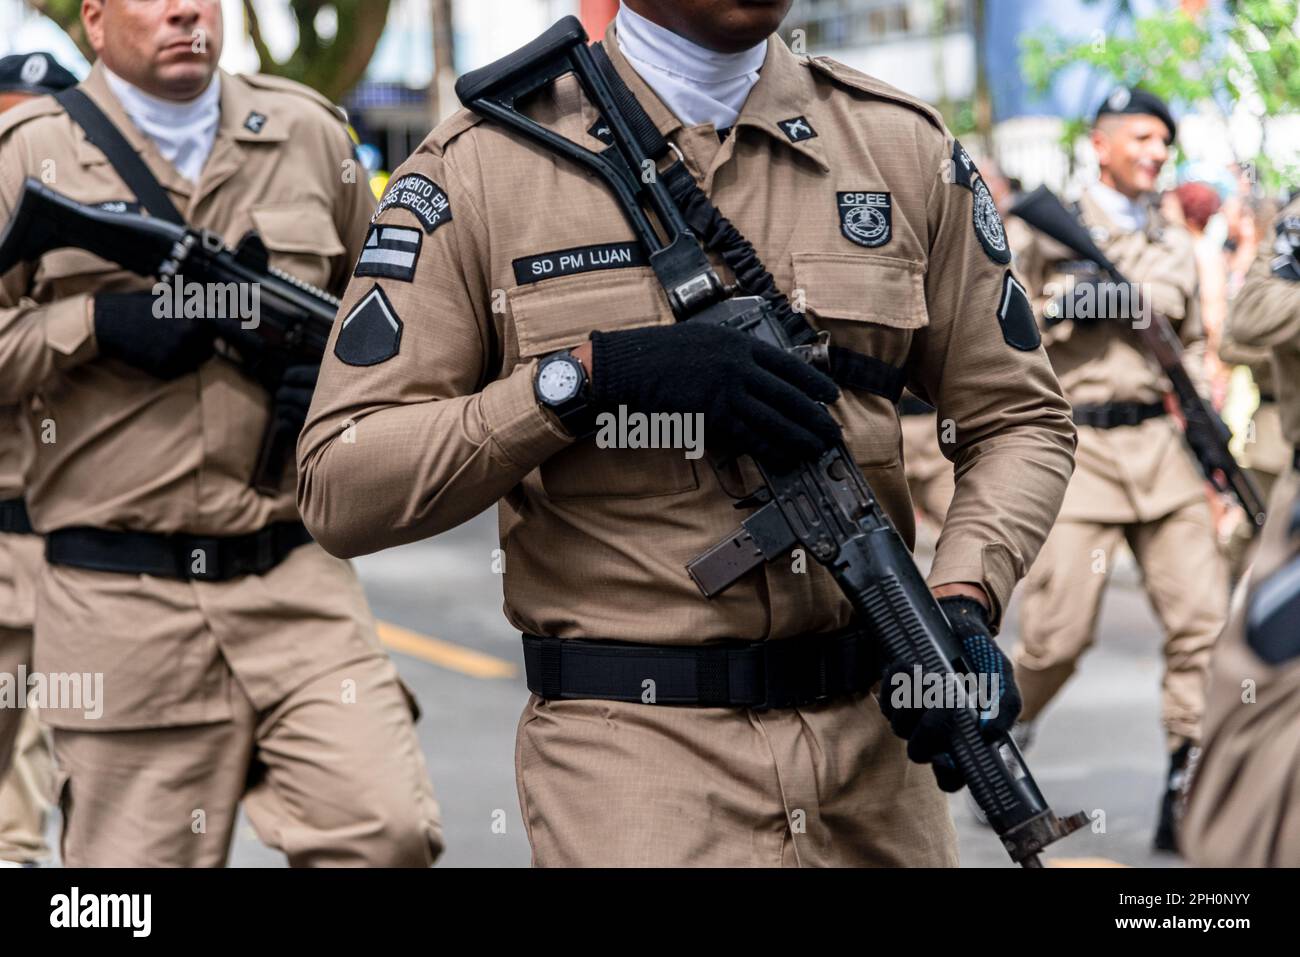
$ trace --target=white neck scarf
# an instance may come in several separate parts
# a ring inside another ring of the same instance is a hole
[[[220,121],[220,73],[215,73],[208,87],[194,99],[184,102],[165,100],[143,92],[109,70],[105,69],[106,78],[111,89],[136,127],[154,142],[162,156],[174,165],[185,179],[196,184],[212,149]]]
[[[1136,200],[1130,198],[1109,186],[1098,181],[1088,185],[1089,192],[1107,215],[1122,230],[1137,231],[1145,228],[1148,218],[1148,209],[1146,203],[1140,198]]]
[[[766,41],[742,52],[731,54],[709,50],[639,15],[625,6],[620,6],[616,18],[616,35],[621,51],[633,68],[685,125],[711,124],[720,131],[734,125],[746,98],[757,80],[766,55]]]

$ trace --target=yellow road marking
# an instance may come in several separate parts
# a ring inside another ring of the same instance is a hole
[[[382,643],[389,648],[430,663],[480,679],[514,678],[517,674],[517,667],[509,662],[457,644],[417,633],[387,622],[380,621],[377,625],[378,634]]]

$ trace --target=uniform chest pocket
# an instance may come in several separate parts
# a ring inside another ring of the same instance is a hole
[[[795,253],[792,258],[795,283],[793,297],[797,305],[801,300],[813,325],[830,332],[834,344],[866,354],[896,367],[904,364],[915,331],[928,325],[923,282],[923,264],[915,261],[875,255],[850,253]]]
[[[593,330],[608,331],[674,323],[674,319],[660,286],[649,269],[636,267],[553,278],[509,289],[510,320],[505,331],[506,372],[516,364],[584,343]],[[592,498],[637,498],[678,494],[699,488],[694,459],[688,459],[683,448],[631,448],[641,442],[633,428],[614,428],[605,434],[628,440],[625,445],[598,444],[596,436],[572,445],[547,459],[539,471],[545,494],[553,500]],[[692,437],[695,433],[680,429],[658,429],[657,434]],[[646,429],[641,437],[656,434]]]
[[[271,255],[272,265],[300,280],[324,288],[328,286],[332,270],[330,260],[345,254],[346,250],[338,235],[332,216],[323,206],[309,202],[256,206],[250,214],[256,231]]]

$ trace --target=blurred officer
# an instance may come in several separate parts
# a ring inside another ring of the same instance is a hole
[[[941,529],[955,488],[952,464],[943,454],[940,440],[944,425],[937,421],[934,409],[927,403],[909,394],[905,394],[899,404],[899,411],[906,481],[914,508],[936,529]]]
[[[41,541],[32,531],[22,497],[24,472],[31,453],[19,430],[20,409],[9,405],[0,407],[0,475],[0,674],[17,676],[19,667],[30,668],[35,587],[41,563]],[[44,815],[52,800],[53,779],[46,735],[37,720],[35,708],[0,708],[0,861],[31,862],[48,857],[44,833]],[[0,57],[0,114],[37,96],[57,93],[76,84],[76,78],[47,53],[37,52]]]
[[[1126,541],[1142,570],[1144,585],[1165,633],[1162,719],[1171,763],[1154,844],[1172,850],[1172,802],[1192,745],[1198,741],[1208,657],[1225,618],[1228,593],[1225,564],[1217,547],[1202,477],[1165,405],[1166,382],[1130,327],[1127,303],[1137,301],[1133,290],[1118,290],[1064,248],[1038,233],[1019,227],[1012,234],[1018,273],[1024,277],[1042,317],[1047,350],[1073,408],[1079,431],[1077,466],[1058,519],[1025,583],[1020,640],[1014,654],[1017,680],[1025,697],[1020,740],[1028,740],[1030,726],[1074,672],[1080,656],[1093,641],[1102,597],[1117,547]],[[1149,92],[1120,88],[1107,99],[1097,115],[1091,138],[1100,163],[1100,178],[1082,193],[1076,212],[1102,250],[1174,326],[1188,349],[1189,372],[1199,384],[1203,351],[1195,261],[1190,235],[1162,220],[1152,193],[1176,131],[1167,106]]]
[[[950,865],[957,851],[946,801],[929,770],[910,763],[868,690],[881,675],[873,640],[851,626],[848,604],[821,566],[779,561],[742,579],[712,603],[701,598],[684,565],[735,527],[733,499],[757,478],[744,454],[813,455],[840,432],[906,538],[914,531],[899,453],[897,402],[905,384],[957,423],[951,452],[963,471],[929,581],[950,615],[967,621],[988,652],[988,670],[1003,672],[1007,725],[1016,711],[1009,667],[991,641],[1012,589],[1049,527],[1070,472],[1073,430],[1024,298],[1013,294],[1004,234],[983,182],[930,107],[830,60],[796,58],[774,32],[789,3],[641,1],[623,6],[603,43],[617,71],[721,211],[753,242],[782,289],[803,291],[809,317],[872,371],[841,390],[811,367],[734,331],[676,322],[612,195],[585,172],[462,110],[436,128],[391,181],[371,237],[382,251],[407,255],[358,263],[299,447],[301,509],[328,550],[350,556],[439,534],[499,502],[507,618],[524,633],[532,696],[519,722],[516,756],[520,803],[537,865]],[[701,411],[708,452],[732,457],[714,467],[679,450],[573,439],[573,416],[621,406],[644,413]],[[625,676],[667,655],[704,670],[726,640],[746,643],[726,688],[705,683],[664,704],[638,679],[632,692],[607,663],[618,653]],[[603,149],[597,117],[569,75],[534,100],[537,118],[589,149]],[[743,688],[773,645],[769,686],[797,689],[771,708]],[[828,673],[848,690],[820,701],[798,677]],[[828,648],[850,647],[864,667],[847,670]],[[355,441],[338,441],[350,419]]]
[[[268,390],[222,357],[202,319],[154,319],[150,283],[76,250],[59,250],[3,276],[0,297],[0,401],[24,401],[35,454],[24,488],[33,526],[46,537],[48,566],[40,583],[35,662],[40,673],[81,675],[103,684],[93,703],[46,709],[60,771],[64,861],[72,865],[219,865],[226,859],[240,799],[263,840],[286,853],[291,864],[429,865],[441,848],[437,813],[412,724],[413,705],[378,643],[371,615],[353,570],[312,543],[295,515],[291,473],[274,496],[256,493],[249,481],[272,403]],[[238,77],[216,70],[223,39],[218,0],[86,0],[81,16],[99,60],[81,89],[112,121],[191,225],[213,231],[231,245],[256,229],[278,267],[309,283],[338,290],[362,243],[373,200],[362,177],[345,177],[353,153],[340,115],[324,98],[294,83],[267,77]],[[9,217],[25,177],[43,175],[74,200],[131,208],[138,203],[110,161],[54,99],[40,98],[0,118],[0,216]],[[304,416],[310,387],[298,379],[275,389],[275,416]]]
[[[1213,659],[1203,742],[1179,836],[1182,849],[1197,866],[1300,866],[1300,264],[1300,200],[1295,200],[1277,218],[1277,246],[1265,242],[1232,309],[1231,328],[1234,339],[1245,347],[1272,349],[1282,430],[1294,459],[1278,478],[1270,497],[1268,521],[1260,537],[1259,553],[1249,574],[1248,599],[1235,611]]]

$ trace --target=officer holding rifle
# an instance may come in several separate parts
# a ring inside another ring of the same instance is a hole
[[[841,437],[908,541],[915,531],[899,453],[898,401],[905,385],[955,422],[957,487],[929,581],[993,688],[989,727],[1006,731],[1019,705],[1008,665],[992,640],[1014,588],[1050,528],[1071,470],[1075,431],[1040,342],[986,184],[930,107],[831,60],[797,58],[774,33],[790,4],[637,0],[624,4],[603,43],[614,68],[709,198],[753,244],[778,285],[851,359],[855,374],[836,382],[807,363],[732,329],[678,322],[610,190],[580,168],[465,110],[442,123],[393,177],[345,297],[299,449],[299,500],[306,522],[327,550],[346,557],[436,535],[498,503],[505,563],[505,614],[525,636],[531,696],[518,726],[516,761],[520,802],[536,865],[955,865],[956,841],[943,792],[963,782],[944,761],[946,730],[903,699],[884,704],[908,745],[896,739],[871,690],[888,668],[829,574],[797,550],[741,578],[726,593],[706,602],[684,567],[747,515],[732,506],[757,484],[751,455],[775,467],[816,455]],[[702,414],[708,458],[590,433],[593,414]],[[518,103],[523,112],[587,150],[603,150],[609,132],[570,74]],[[668,656],[700,680],[688,688],[644,678]],[[776,707],[738,693],[763,683],[801,689]],[[711,670],[717,648],[733,649],[729,674]]]
[[[64,861],[72,866],[219,865],[226,859],[241,799],[258,834],[296,865],[347,864],[427,866],[442,849],[438,815],[413,727],[414,704],[377,641],[373,620],[353,570],[314,544],[295,513],[292,469],[269,494],[250,484],[267,420],[297,432],[316,370],[298,363],[271,380],[231,361],[253,341],[217,342],[208,317],[170,316],[145,280],[78,249],[63,247],[0,277],[0,403],[23,403],[25,433],[35,454],[23,484],[33,527],[47,538],[48,567],[40,583],[35,665],[42,674],[85,676],[87,694],[46,704],[61,780]],[[219,0],[86,0],[81,16],[99,61],[79,89],[91,103],[40,98],[0,118],[0,217],[8,221],[29,176],[81,203],[166,218],[169,209],[232,245],[256,231],[276,267],[306,283],[338,290],[361,248],[373,202],[364,175],[357,173],[342,116],[325,99],[297,84],[269,77],[236,77],[216,69],[223,41]]]

